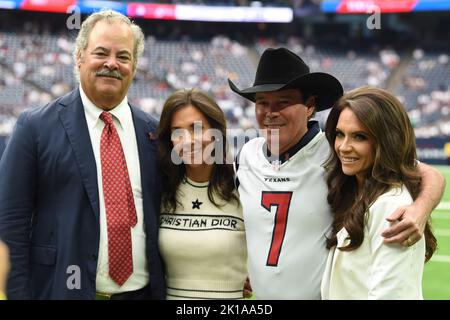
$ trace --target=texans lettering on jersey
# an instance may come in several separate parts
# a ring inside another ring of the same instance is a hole
[[[289,177],[264,177],[264,181],[269,182],[286,182],[291,181]]]

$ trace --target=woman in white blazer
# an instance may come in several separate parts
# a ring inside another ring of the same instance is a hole
[[[321,288],[323,299],[422,299],[422,278],[424,263],[430,259],[436,247],[436,240],[428,223],[425,229],[424,237],[412,245],[413,241],[408,238],[403,245],[383,243],[382,231],[391,223],[385,218],[398,207],[412,203],[420,189],[420,176],[416,167],[416,149],[414,132],[404,107],[394,96],[384,90],[371,87],[362,87],[346,93],[335,105],[331,112],[326,125],[326,135],[332,150],[326,163],[327,183],[329,188],[328,199],[333,212],[333,225],[331,234],[327,239],[327,245],[330,250]]]

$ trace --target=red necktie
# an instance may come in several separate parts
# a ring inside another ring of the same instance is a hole
[[[127,166],[119,136],[113,122],[111,113],[103,112],[100,117],[105,123],[101,138],[101,145],[100,149],[101,159],[103,191],[105,203],[107,222],[108,244],[109,276],[118,284],[122,285],[130,276],[133,272],[132,246],[131,237],[131,228],[135,226],[137,222],[136,211]]]

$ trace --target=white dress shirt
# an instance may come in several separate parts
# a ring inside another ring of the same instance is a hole
[[[413,200],[405,186],[401,188],[394,188],[380,196],[369,209],[365,220],[364,239],[360,247],[352,251],[342,251],[333,247],[330,251],[321,287],[323,299],[391,299],[395,300],[404,299],[423,299],[422,292],[422,278],[425,255],[425,241],[424,237],[410,247],[405,247],[399,244],[384,244],[381,234],[390,224],[385,218],[394,212],[398,207],[411,204]],[[344,227],[337,233],[337,247],[344,247],[350,242],[347,231]]]
[[[133,268],[133,272],[129,279],[121,286],[114,282],[109,275],[108,258],[108,248],[107,225],[102,179],[100,148],[101,135],[105,124],[99,117],[104,110],[94,105],[85,94],[81,86],[79,86],[81,98],[83,103],[86,119],[97,168],[97,175],[100,209],[100,240],[96,280],[96,291],[104,293],[117,293],[137,290],[148,284],[149,278],[148,267],[145,249],[146,237],[143,222],[143,205],[141,179],[140,165],[135,130],[131,110],[128,104],[127,97],[116,107],[109,111],[113,116],[113,121],[120,138],[128,169],[136,209],[137,219],[137,223],[135,227],[131,229],[132,248]]]

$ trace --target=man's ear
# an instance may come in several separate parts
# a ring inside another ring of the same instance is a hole
[[[316,96],[312,95],[314,96],[310,96],[306,101],[305,104],[308,109],[308,117],[309,117],[314,114],[316,106]]]
[[[78,68],[78,70],[81,66],[82,60],[83,60],[82,58],[82,54],[81,50],[79,50],[76,55],[76,64]]]

